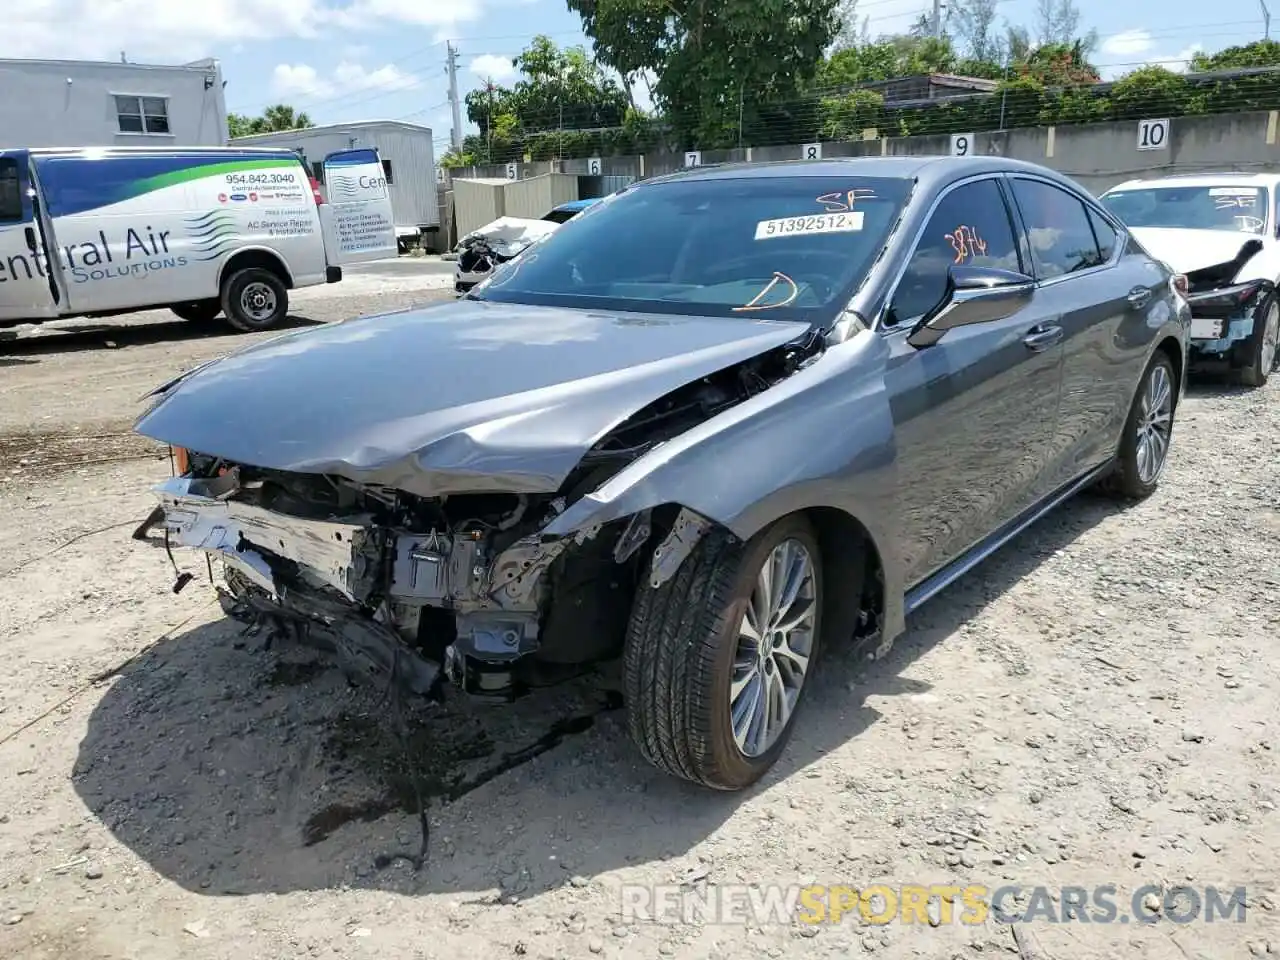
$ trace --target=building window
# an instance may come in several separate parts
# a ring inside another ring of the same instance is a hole
[[[126,134],[170,134],[170,128],[166,98],[128,95],[114,95],[119,131]]]
[[[393,184],[392,164],[389,159],[384,159],[381,161],[384,172],[385,178],[388,185]]]

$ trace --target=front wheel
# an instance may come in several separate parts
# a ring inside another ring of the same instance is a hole
[[[269,329],[283,323],[288,311],[288,290],[276,274],[261,268],[247,268],[236,271],[224,280],[221,296],[221,306],[229,323],[240,331],[255,332]]]
[[[1280,305],[1274,295],[1268,297],[1255,314],[1254,329],[1249,339],[1241,345],[1240,365],[1236,371],[1237,377],[1242,384],[1259,388],[1266,384],[1275,364],[1280,337]]]
[[[703,537],[670,580],[658,587],[640,584],[629,623],[624,656],[624,686],[630,735],[648,761],[672,775],[720,790],[742,790],[760,779],[774,764],[787,743],[819,649],[823,581],[820,549],[811,525],[799,516],[778,521],[744,543],[719,528]]]
[[[1152,359],[1141,381],[1131,406],[1114,470],[1104,483],[1104,489],[1125,499],[1138,500],[1147,498],[1156,490],[1166,464],[1173,429],[1177,392],[1174,367],[1168,356],[1160,349]]]

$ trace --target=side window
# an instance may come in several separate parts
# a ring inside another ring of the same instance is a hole
[[[18,161],[11,158],[0,158],[0,221],[20,221],[24,220]]]
[[[381,161],[387,184],[394,184],[391,159],[384,159]]]
[[[1017,271],[1020,267],[1016,241],[1001,192],[995,179],[987,179],[963,185],[947,194],[934,211],[905,269],[890,306],[886,324],[893,325],[917,319],[939,303],[945,293],[949,267],[956,265],[988,266]]]
[[[1068,274],[1104,263],[1084,203],[1068,192],[1040,181],[1013,179],[1013,190],[1025,222],[1034,265],[1040,278],[1051,278]]]
[[[1102,262],[1109,262],[1114,252],[1118,239],[1117,231],[1099,214],[1091,208],[1087,208],[1089,220],[1092,226]]]

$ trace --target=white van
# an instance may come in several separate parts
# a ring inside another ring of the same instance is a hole
[[[103,316],[165,306],[184,319],[207,322],[222,314],[237,330],[254,331],[271,328],[286,318],[289,289],[341,280],[343,266],[397,255],[394,221],[382,163],[376,149],[365,148],[332,154],[323,160],[330,201],[326,204],[297,153],[286,149],[210,148],[175,149],[85,148],[36,150],[0,150],[0,327],[72,316]]]

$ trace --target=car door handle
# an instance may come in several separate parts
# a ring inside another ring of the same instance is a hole
[[[1023,336],[1023,343],[1034,352],[1041,352],[1060,342],[1063,338],[1063,332],[1060,326],[1048,324],[1042,324],[1034,327]]]
[[[1148,303],[1151,297],[1151,289],[1139,286],[1132,289],[1127,296],[1127,301],[1132,308],[1136,309],[1140,309]]]

